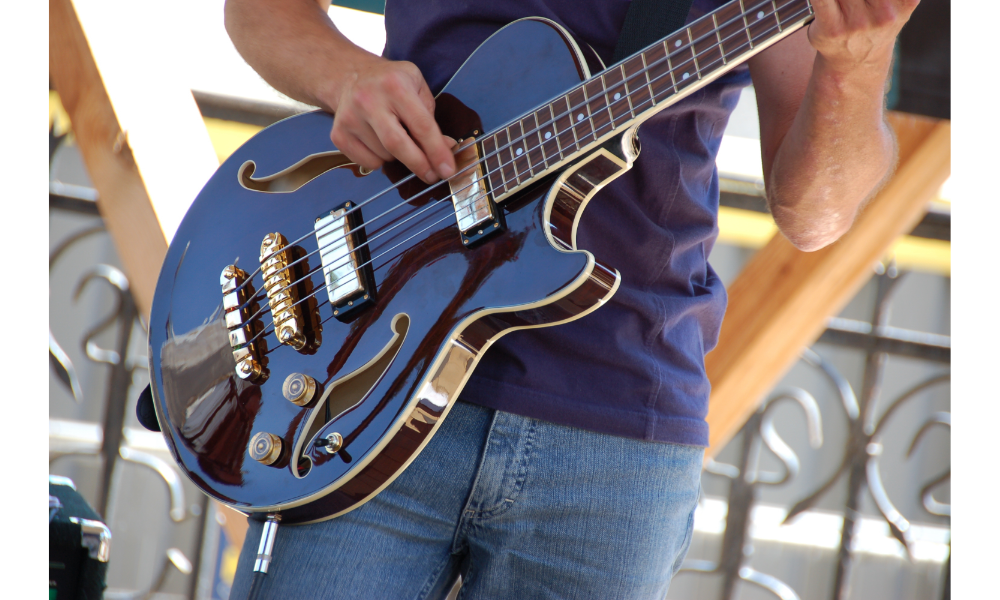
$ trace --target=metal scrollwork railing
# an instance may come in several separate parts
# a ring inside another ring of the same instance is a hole
[[[890,417],[906,402],[931,387],[947,383],[951,379],[948,373],[939,374],[917,384],[892,401],[880,416],[877,410],[888,353],[867,349],[862,391],[856,410],[845,405],[848,418],[848,437],[843,458],[837,471],[814,492],[794,505],[785,519],[786,523],[815,505],[845,473],[848,480],[848,492],[843,514],[844,521],[842,529],[832,599],[845,600],[850,596],[850,580],[855,558],[853,550],[858,530],[863,491],[867,487],[882,517],[888,525],[891,535],[898,540],[912,560],[912,541],[909,522],[892,504],[882,482],[879,466],[879,459],[882,452],[881,436]],[[887,327],[893,293],[902,278],[891,264],[876,271],[876,296],[871,327],[876,330]],[[944,593],[948,594],[947,584]]]
[[[775,428],[772,408],[783,400],[793,400],[805,413],[810,444],[814,449],[822,446],[822,427],[819,407],[814,397],[801,388],[787,388],[778,391],[767,399],[744,425],[740,453],[740,465],[731,465],[709,459],[704,467],[708,473],[731,479],[722,555],[719,561],[687,560],[682,565],[682,571],[721,575],[723,579],[721,599],[732,600],[737,597],[737,582],[746,581],[772,593],[781,600],[799,600],[799,595],[788,585],[776,577],[756,570],[748,565],[754,551],[750,539],[751,511],[756,500],[758,487],[762,485],[774,486],[783,484],[798,475],[800,462],[796,454],[780,436]],[[784,467],[779,473],[759,470],[761,454],[765,447],[773,453]]]
[[[887,327],[892,294],[902,278],[891,263],[876,269],[875,305],[870,324],[835,318],[837,325],[821,338],[822,343],[859,348],[865,353],[865,368],[860,395],[831,362],[809,347],[803,351],[801,362],[820,372],[832,386],[847,420],[847,437],[842,458],[834,473],[804,498],[794,503],[784,516],[783,526],[812,509],[847,475],[847,497],[842,510],[843,520],[831,593],[832,600],[845,600],[850,596],[852,568],[855,562],[863,496],[866,486],[881,519],[912,561],[914,556],[913,526],[891,500],[879,469],[889,422],[914,398],[950,382],[949,372],[934,372],[892,399],[881,413],[878,408],[887,356],[891,352],[910,358],[922,359],[930,365],[950,362],[950,340],[947,336],[924,334]],[[733,600],[739,596],[738,583],[744,582],[765,590],[782,600],[799,600],[799,593],[779,578],[753,568],[752,516],[761,486],[775,486],[791,481],[800,473],[799,457],[777,432],[773,407],[783,400],[792,400],[805,412],[809,443],[815,449],[823,442],[819,405],[810,393],[797,387],[776,390],[748,420],[736,445],[738,452],[735,465],[709,460],[704,467],[707,474],[730,479],[720,560],[687,559],[680,572],[717,575],[722,581],[720,600]],[[919,501],[930,516],[949,517],[951,505],[937,500],[934,494],[950,481],[950,469],[922,483]],[[911,458],[933,429],[950,428],[950,413],[936,411],[925,419],[909,442],[906,458]],[[776,472],[762,471],[759,466],[765,449],[777,458],[783,468]],[[943,598],[949,598],[950,566],[950,541],[943,574]],[[893,431],[898,440],[898,428]]]
[[[108,264],[99,264],[82,273],[73,289],[72,300],[78,302],[85,290],[102,281],[114,294],[108,312],[82,334],[81,349],[88,362],[108,368],[106,393],[103,399],[103,419],[99,435],[87,440],[77,440],[67,448],[50,449],[49,465],[67,457],[86,458],[100,457],[102,466],[95,507],[110,525],[115,521],[117,480],[123,476],[119,461],[149,470],[164,482],[169,499],[168,516],[171,523],[180,524],[188,519],[184,487],[179,473],[169,462],[129,444],[125,423],[129,402],[128,394],[137,373],[148,368],[146,357],[129,352],[135,341],[133,334],[136,324],[145,332],[146,326],[138,311],[131,294],[128,279],[122,271]],[[195,569],[182,550],[170,546],[162,556],[162,562],[150,583],[139,590],[106,590],[105,598],[136,600],[150,598],[162,588],[170,571],[191,575]],[[99,401],[84,392],[79,369],[51,329],[49,333],[49,357],[52,370],[77,405]],[[102,222],[88,224],[61,240],[49,253],[50,275],[60,259],[72,253],[82,241],[107,232]],[[59,200],[50,204],[52,209],[69,208],[74,211],[97,216],[87,205],[92,205],[95,196],[90,189],[74,197],[77,187],[54,183],[51,187]],[[66,136],[58,136],[50,129],[50,162]],[[105,348],[96,340],[111,333],[114,337],[113,345]]]

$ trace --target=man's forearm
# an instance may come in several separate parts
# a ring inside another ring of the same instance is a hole
[[[816,17],[805,31],[798,32],[749,61],[757,95],[761,129],[762,158],[769,205],[775,220],[783,234],[800,249],[812,251],[832,243],[850,228],[861,205],[872,196],[891,173],[895,159],[895,139],[884,118],[884,94],[896,37],[919,0],[809,0]]]
[[[769,205],[775,220],[786,237],[802,250],[816,250],[833,242],[849,229],[860,207],[880,186],[891,171],[895,158],[895,141],[884,115],[884,87],[891,57],[886,57],[883,63],[838,72],[821,54],[817,54],[804,99],[773,160],[767,183]]]
[[[225,14],[226,28],[240,54],[268,83],[291,97],[335,113],[330,139],[337,148],[362,167],[373,170],[388,161],[399,160],[427,184],[454,175],[453,140],[442,135],[434,117],[435,100],[417,66],[405,61],[391,61],[367,52],[354,44],[338,31],[317,0],[227,0]]]
[[[227,0],[225,8],[225,25],[234,45],[247,63],[271,85],[283,93],[297,100],[332,111],[339,96],[338,83],[351,75],[357,62],[377,58],[355,45],[339,32],[316,0]]]

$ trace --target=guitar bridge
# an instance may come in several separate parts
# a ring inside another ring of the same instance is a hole
[[[334,315],[340,321],[347,321],[359,311],[375,301],[375,282],[361,211],[351,201],[317,218],[314,227],[322,263],[325,283]]]
[[[252,284],[247,281],[247,273],[233,264],[223,268],[220,279],[223,296],[223,305],[225,312],[225,322],[236,365],[236,376],[254,383],[261,383],[267,379],[268,373],[266,366],[266,343],[264,338],[255,339],[260,330],[260,319],[251,319],[250,315],[257,313],[257,304],[251,300],[256,296]],[[252,301],[245,304],[248,298]]]

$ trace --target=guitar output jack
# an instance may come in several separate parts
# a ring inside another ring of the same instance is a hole
[[[323,447],[328,454],[335,454],[343,447],[343,438],[340,433],[334,432],[322,438],[318,438],[314,444],[318,447]]]

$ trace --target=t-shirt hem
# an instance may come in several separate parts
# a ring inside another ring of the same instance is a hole
[[[641,413],[626,409],[582,403],[572,398],[553,395],[505,382],[474,375],[476,385],[469,385],[461,394],[459,400],[526,417],[595,432],[648,441],[704,447],[708,446],[708,425],[704,420],[645,412]]]

